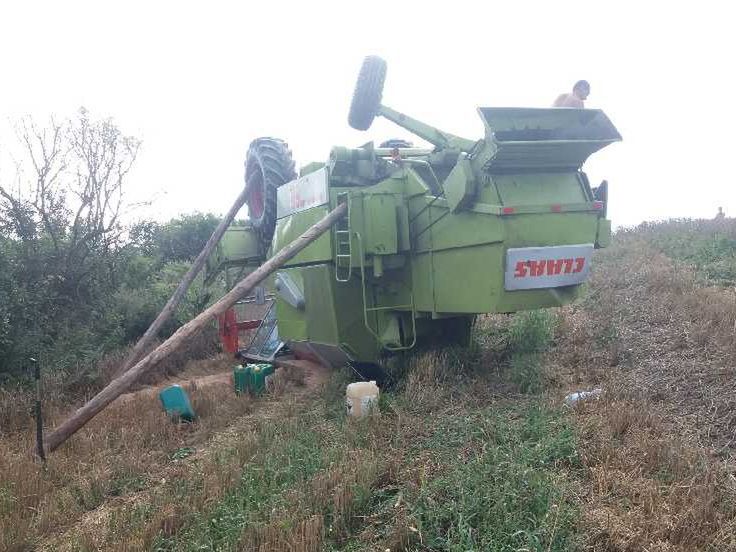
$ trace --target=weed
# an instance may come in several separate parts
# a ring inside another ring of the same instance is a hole
[[[169,457],[172,461],[177,461],[182,460],[190,456],[196,452],[195,448],[189,447],[180,447],[173,452]]]
[[[546,351],[552,343],[558,320],[554,313],[546,310],[536,310],[516,314],[512,319],[507,330],[508,335],[506,344],[505,355],[508,359],[509,369],[508,375],[510,380],[521,393],[537,393],[541,391],[543,386],[542,361],[542,353]]]
[[[556,321],[554,313],[547,310],[533,310],[519,313],[514,316],[509,328],[509,348],[512,353],[537,353],[545,351],[552,343]]]
[[[540,355],[536,353],[516,353],[510,358],[509,373],[509,377],[511,381],[521,393],[539,393],[542,389],[542,377],[540,359]]]
[[[106,493],[109,496],[121,496],[130,493],[138,492],[143,490],[146,488],[148,481],[144,474],[132,473],[124,470],[124,472],[117,474],[110,480]]]
[[[438,453],[446,457],[448,463],[446,472],[423,485],[410,514],[416,520],[419,540],[426,547],[439,550],[570,550],[576,517],[576,509],[566,490],[567,485],[556,471],[560,466],[577,466],[574,433],[554,414],[534,406],[500,413],[486,411],[464,425],[453,424],[442,432],[441,438],[433,441],[439,448]],[[457,459],[457,448],[471,447],[472,451],[465,459]],[[463,435],[457,435],[460,428],[465,430]]]
[[[288,423],[265,423],[258,428],[259,449],[255,459],[244,467],[237,487],[225,497],[213,510],[202,515],[174,540],[169,540],[163,534],[154,544],[155,550],[216,550],[233,547],[240,539],[244,527],[257,525],[265,523],[271,510],[280,507],[279,501],[282,493],[299,482],[309,478],[325,466],[330,457],[321,447],[317,434],[309,430],[305,420],[295,420]]]
[[[635,228],[621,231],[619,236],[630,244],[637,240],[643,241],[671,258],[688,264],[694,267],[699,277],[706,282],[730,287],[736,283],[736,221],[730,219],[710,221],[700,220],[679,219],[652,223],[645,223]]]

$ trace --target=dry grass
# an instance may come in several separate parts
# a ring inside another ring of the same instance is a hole
[[[247,432],[237,435],[237,445],[228,454],[239,460],[232,462],[215,452],[218,435],[236,421],[243,424],[253,410],[253,402],[245,397],[235,398],[227,376],[205,386],[187,385],[198,420],[192,424],[176,424],[169,421],[162,412],[155,392],[142,391],[125,397],[100,414],[74,437],[51,456],[45,468],[35,462],[28,453],[33,444],[32,431],[11,431],[0,439],[0,546],[1,550],[25,550],[45,542],[50,549],[79,540],[93,548],[139,549],[146,542],[150,543],[159,532],[174,532],[182,519],[180,507],[175,500],[177,488],[185,480],[195,488],[186,499],[193,504],[215,500],[239,477],[239,467],[249,453]],[[127,534],[120,516],[135,516],[152,495],[170,498],[154,500],[155,506],[144,523],[132,524],[138,529],[136,537],[118,538]],[[220,371],[232,363],[224,357],[190,363],[182,374],[188,377]],[[55,404],[47,412],[47,426],[58,424],[69,412],[71,408]],[[287,377],[281,377],[280,392],[295,384]],[[64,535],[59,541],[46,539],[59,534]],[[64,533],[73,527],[74,538]]]
[[[43,367],[42,379],[45,417],[51,421],[69,411],[71,406],[82,404],[106,385],[114,378],[121,364],[130,352],[130,348],[124,348],[107,354],[91,366],[78,368],[73,376],[54,371],[53,366]],[[209,328],[159,364],[136,384],[133,390],[156,384],[173,377],[193,377],[221,371],[231,363],[226,355],[215,355],[218,348],[214,339],[213,330]],[[33,423],[30,416],[35,400],[35,390],[26,385],[18,384],[14,386],[0,387],[0,438],[13,432],[29,430]],[[159,344],[153,344],[150,349],[154,348]]]
[[[197,549],[198,545],[218,549],[310,551],[328,549],[413,549],[446,530],[426,512],[448,492],[456,490],[458,477],[471,488],[479,483],[471,466],[485,458],[484,477],[502,477],[506,465],[486,456],[488,443],[515,437],[514,430],[502,437],[499,423],[489,405],[495,401],[495,388],[479,374],[469,374],[462,358],[450,353],[431,354],[414,361],[401,400],[385,402],[382,413],[359,423],[344,419],[343,406],[344,380],[337,379],[321,399],[291,393],[250,402],[236,399],[229,388],[212,385],[190,390],[200,421],[193,425],[173,426],[151,407],[148,394],[140,393],[119,408],[108,409],[80,436],[54,455],[47,473],[28,465],[3,481],[30,498],[26,509],[16,508],[3,531],[4,545],[10,549],[85,550]],[[447,515],[467,517],[478,507],[466,505]],[[11,447],[19,457],[31,442],[26,438]],[[287,390],[294,382],[287,371],[282,372]],[[521,482],[528,468],[520,465],[517,476]],[[8,465],[17,465],[17,458],[2,456]],[[537,454],[534,441],[526,453]],[[430,516],[424,526],[420,516]],[[527,516],[523,508],[514,514]],[[420,498],[426,504],[417,510]]]
[[[665,421],[677,432],[694,433],[703,445],[726,453],[736,445],[736,291],[699,285],[693,271],[667,258],[643,241],[630,239],[600,254],[588,296],[583,303],[563,310],[563,328],[552,361],[552,376],[563,389],[582,384],[613,383],[633,396],[647,397],[663,412]]]
[[[736,550],[736,482],[733,475],[733,466],[713,461],[701,447],[667,431],[666,424],[650,404],[617,399],[609,395],[598,402],[576,409],[582,434],[581,451],[588,477],[582,525],[586,549],[625,551],[652,550]]]
[[[493,508],[461,509],[451,493],[466,484],[471,499],[488,496],[518,476],[518,496],[527,496],[529,479],[548,468],[532,461],[545,445],[557,451],[553,474],[546,483],[553,509],[533,523],[560,532],[556,511],[563,502],[579,504],[581,548],[588,550],[639,551],[736,550],[736,394],[734,333],[736,328],[736,294],[732,289],[706,286],[697,272],[665,256],[640,234],[629,233],[599,256],[588,294],[580,304],[560,310],[552,352],[542,356],[547,390],[543,396],[525,395],[510,377],[514,333],[507,317],[487,317],[478,323],[480,350],[433,353],[411,359],[399,391],[382,405],[383,413],[360,424],[347,423],[340,413],[345,382],[338,379],[321,399],[289,391],[304,384],[297,369],[279,370],[270,396],[256,401],[236,397],[224,382],[190,389],[199,422],[189,425],[173,425],[160,414],[155,395],[140,393],[104,412],[53,457],[45,471],[30,461],[30,395],[0,390],[0,417],[5,432],[0,436],[0,549],[101,550],[179,549],[194,542],[214,519],[224,524],[223,549],[311,551],[330,549],[423,550],[431,538],[453,527],[454,521],[430,523],[434,510],[460,518],[473,511],[473,523]],[[520,427],[520,405],[548,403],[556,411],[565,392],[601,385],[605,391],[600,400],[578,405],[567,416],[578,427],[578,461],[569,460],[565,433],[548,434],[550,419]],[[205,376],[221,370],[223,359],[172,368],[177,377]],[[50,426],[70,410],[69,403],[49,401]],[[515,442],[515,430],[539,432],[539,441]],[[509,450],[501,449],[482,460],[498,443],[515,443]],[[292,452],[296,443],[306,448],[306,461]],[[229,523],[226,515],[242,515],[245,507],[249,516]],[[507,471],[519,458],[528,455],[517,471]],[[560,496],[571,481],[577,490]],[[530,519],[522,508],[518,522]],[[481,536],[476,525],[470,535]]]
[[[665,256],[640,234],[631,233],[618,240],[611,249],[600,252],[589,291],[583,303],[564,309],[557,344],[548,358],[548,374],[560,389],[557,394],[601,385],[605,391],[602,399],[574,409],[581,432],[582,458],[587,471],[582,527],[586,550],[648,551],[736,550],[736,432],[736,350],[734,343],[736,324],[736,294],[732,289],[706,286],[693,269]]]

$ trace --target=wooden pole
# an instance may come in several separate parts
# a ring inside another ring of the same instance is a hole
[[[239,211],[246,201],[246,192],[243,190],[226,215],[218,225],[208,240],[205,246],[179,284],[175,291],[159,314],[136,344],[126,359],[116,372],[116,376],[123,374],[141,359],[146,349],[155,339],[163,326],[173,314],[194,280],[205,264],[208,258]]]
[[[30,358],[29,360],[34,366],[34,374],[36,386],[36,402],[35,406],[36,426],[36,453],[42,462],[46,463],[46,458],[43,443],[43,427],[42,404],[41,370],[40,363],[34,358]]]
[[[343,202],[299,237],[281,250],[257,269],[239,282],[234,288],[214,304],[177,330],[174,334],[125,373],[111,382],[101,391],[46,437],[46,452],[52,452],[120,395],[129,389],[137,379],[178,348],[181,344],[190,339],[199,332],[214,318],[233,306],[237,301],[248,294],[254,287],[324,233],[347,212],[347,204]]]

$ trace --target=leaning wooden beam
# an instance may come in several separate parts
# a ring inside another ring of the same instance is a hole
[[[346,214],[347,204],[343,203],[330,212],[298,238],[282,249],[257,269],[243,279],[229,292],[222,298],[176,331],[173,335],[124,374],[114,380],[45,438],[45,446],[48,453],[53,451],[119,396],[130,388],[136,380],[200,331],[217,316],[223,313],[251,291],[254,287],[324,233],[337,221]]]
[[[116,372],[118,376],[124,373],[142,358],[145,351],[156,338],[163,326],[173,314],[194,280],[201,270],[212,252],[239,211],[246,201],[246,192],[243,190],[226,215],[221,221],[192,265],[179,284],[177,288],[159,314],[136,344],[126,359]]]

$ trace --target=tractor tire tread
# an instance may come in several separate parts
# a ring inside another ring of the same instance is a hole
[[[250,206],[250,196],[248,200],[250,222],[257,235],[261,250],[265,254],[271,244],[276,224],[276,197],[278,187],[296,178],[295,164],[287,143],[277,138],[267,137],[261,137],[252,141],[247,152],[245,164],[245,179],[246,191],[252,186],[254,176],[258,170],[263,176],[263,208],[261,216],[254,218]]]
[[[377,56],[367,56],[364,60],[359,73],[353,95],[348,118],[348,122],[353,129],[364,131],[370,127],[380,107],[387,68],[386,61]]]

